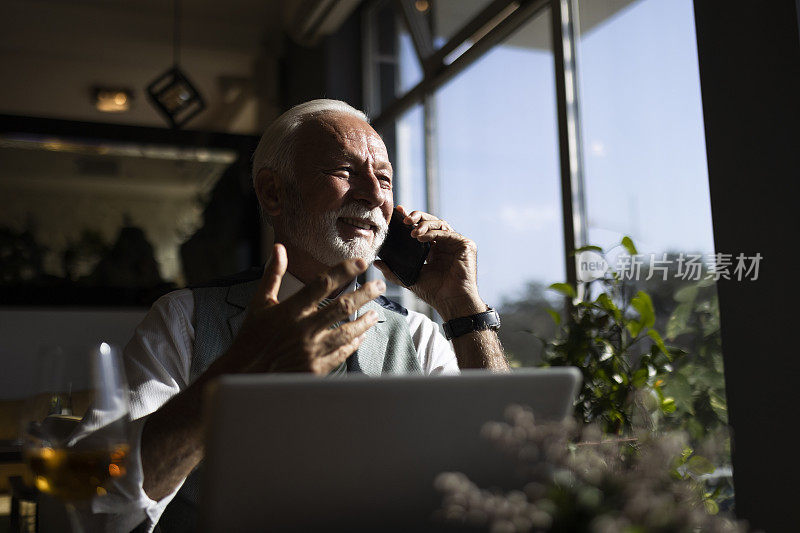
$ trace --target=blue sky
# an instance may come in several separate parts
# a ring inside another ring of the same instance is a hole
[[[692,4],[691,0],[639,0],[581,37],[579,49],[586,191],[591,243],[606,246],[617,243],[625,233],[632,236],[642,252],[679,251],[713,251],[713,245]],[[546,50],[499,45],[437,92],[439,169],[440,190],[438,215],[448,220],[458,231],[477,241],[479,252],[479,283],[482,297],[492,305],[516,296],[528,281],[555,282],[564,279],[564,266],[552,53]],[[405,116],[399,125],[398,176],[401,181],[399,199],[413,207],[423,204],[422,113],[417,107]],[[405,86],[417,77],[407,42],[402,48]],[[520,32],[543,32],[545,17],[521,27]]]

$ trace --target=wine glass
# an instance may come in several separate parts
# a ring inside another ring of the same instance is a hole
[[[127,386],[118,348],[105,342],[82,348],[54,346],[42,347],[36,364],[38,385],[25,403],[22,420],[23,456],[33,475],[33,483],[39,491],[55,497],[65,505],[75,532],[84,531],[92,500],[106,495],[110,483],[126,474],[125,461],[129,451],[128,434],[129,411]]]

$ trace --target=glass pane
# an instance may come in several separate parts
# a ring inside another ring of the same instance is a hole
[[[382,0],[373,3],[367,11],[365,29],[365,38],[366,58],[364,64],[366,74],[365,101],[365,107],[368,114],[374,117],[379,115],[382,109],[395,99],[397,62],[397,37],[398,21],[391,1]]]
[[[368,70],[367,107],[371,116],[378,116],[381,110],[422,81],[423,71],[412,40],[404,21],[393,2],[385,1],[373,3],[367,14],[367,60],[365,65]]]
[[[423,72],[410,35],[403,26],[399,32],[399,85],[397,93],[398,97],[403,95],[423,80]]]
[[[396,122],[396,156],[394,160],[395,170],[395,203],[406,206],[411,210],[427,210],[425,169],[424,118],[422,105],[415,105]]]
[[[693,11],[691,0],[639,0],[616,12],[610,6],[619,6],[620,1],[591,1],[580,2],[580,18],[597,22],[583,32],[580,39],[581,112],[583,124],[586,187],[591,242],[603,246],[618,243],[622,235],[630,235],[642,251],[684,251],[713,252],[713,243]],[[605,20],[597,21],[604,13]]]
[[[540,344],[528,331],[533,330],[542,337],[552,334],[555,328],[544,308],[558,306],[543,289],[552,282],[563,281],[565,274],[552,51],[550,47],[549,10],[544,10],[508,40],[492,50],[436,93],[438,149],[439,199],[438,214],[451,223],[456,230],[474,240],[479,250],[479,288],[484,301],[500,310],[503,320],[500,336],[507,352],[517,364],[534,364],[539,360]]]
[[[440,48],[464,26],[468,22],[488,5],[493,1],[491,0],[433,0],[432,4],[433,26],[434,33],[433,44],[436,49]],[[429,3],[427,2],[416,2],[417,10]]]
[[[632,237],[641,255],[641,270],[638,276],[631,268],[626,269],[635,289],[643,289],[651,295],[657,315],[656,328],[667,335],[667,343],[682,347],[690,354],[677,362],[673,373],[684,386],[676,395],[677,420],[696,440],[723,430],[727,422],[716,289],[708,264],[714,250],[692,0],[587,0],[580,2],[579,15],[582,28],[579,41],[580,93],[589,242],[607,249],[627,234]],[[700,258],[697,272],[686,268],[689,257]]]

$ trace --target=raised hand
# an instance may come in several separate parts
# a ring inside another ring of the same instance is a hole
[[[345,320],[365,304],[381,295],[385,290],[385,282],[377,281],[367,283],[354,292],[342,295],[323,308],[318,307],[320,302],[329,295],[347,284],[364,271],[368,266],[363,259],[349,260],[331,268],[284,302],[279,302],[277,296],[287,265],[286,250],[281,244],[275,244],[273,258],[265,270],[256,293],[248,307],[245,320],[229,352],[229,357],[235,358],[242,372],[311,372],[324,376],[345,361],[360,345],[367,330],[377,322],[377,314],[373,311],[367,312],[354,321],[345,323],[332,330],[331,325]]]

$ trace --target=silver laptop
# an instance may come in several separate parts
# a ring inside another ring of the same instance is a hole
[[[462,471],[483,487],[520,488],[514,462],[481,435],[481,428],[487,421],[501,421],[509,403],[531,406],[537,420],[561,420],[569,414],[581,380],[579,371],[574,368],[516,370],[508,375],[469,370],[460,376],[371,378],[352,375],[345,379],[325,379],[304,375],[248,375],[223,377],[210,391],[207,405],[209,417],[200,514],[201,530],[212,532],[247,531],[420,531],[442,529],[432,518],[442,499],[433,486],[439,472]]]

